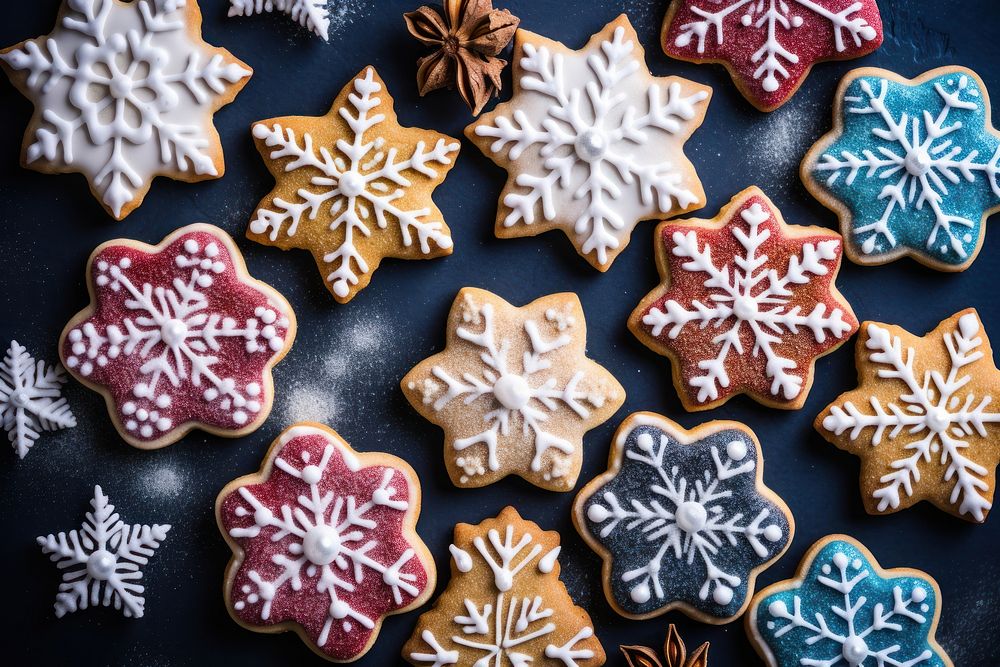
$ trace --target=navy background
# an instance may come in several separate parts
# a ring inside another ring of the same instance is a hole
[[[473,491],[452,487],[442,462],[442,432],[415,414],[398,390],[398,379],[417,362],[443,346],[445,316],[458,289],[468,284],[489,289],[518,304],[563,289],[578,292],[587,313],[590,355],[613,372],[629,393],[622,411],[588,436],[580,485],[604,469],[612,431],[633,410],[659,411],[687,427],[715,418],[739,420],[754,429],[763,445],[766,483],[786,501],[796,518],[796,534],[788,553],[758,579],[759,587],[790,576],[811,543],[827,533],[846,532],[868,545],[883,566],[911,566],[932,573],[944,592],[938,639],[959,667],[995,667],[1000,661],[996,616],[1000,610],[1000,515],[978,527],[924,504],[885,518],[865,514],[858,489],[858,460],[822,440],[810,425],[815,415],[841,392],[855,386],[852,341],[821,361],[806,407],[796,412],[768,410],[742,397],[708,413],[685,414],[672,387],[666,360],[647,351],[626,331],[625,319],[636,303],[656,282],[649,222],[637,226],[630,245],[605,275],[590,268],[560,233],[502,242],[492,236],[496,203],[505,175],[465,141],[456,166],[434,196],[454,233],[455,255],[432,261],[387,261],[364,291],[345,307],[332,301],[306,251],[280,252],[242,238],[255,206],[273,185],[247,130],[252,122],[277,115],[323,115],[342,86],[366,64],[374,64],[387,83],[403,123],[460,135],[470,116],[458,97],[444,91],[419,99],[413,76],[421,46],[407,36],[401,15],[421,0],[336,0],[329,45],[279,15],[226,20],[227,0],[201,0],[206,41],[227,47],[256,70],[240,97],[216,116],[226,156],[226,177],[195,185],[158,179],[141,207],[120,224],[107,217],[78,175],[49,176],[22,169],[17,162],[31,106],[7,81],[0,81],[0,341],[19,340],[37,357],[54,361],[61,327],[88,301],[83,268],[93,247],[119,236],[155,243],[177,227],[197,221],[214,223],[235,235],[253,275],[272,284],[290,300],[300,321],[296,345],[275,371],[277,397],[272,415],[258,432],[236,441],[196,433],[168,448],[150,453],[131,448],[116,435],[101,397],[70,380],[66,393],[80,424],[76,429],[44,435],[22,462],[8,450],[0,462],[1,645],[6,664],[191,665],[226,660],[239,665],[324,664],[292,634],[262,635],[243,630],[228,617],[222,599],[222,575],[230,554],[215,525],[212,503],[225,482],[257,469],[269,443],[295,417],[321,418],[359,449],[389,451],[406,458],[422,477],[424,500],[419,530],[438,560],[440,592],[448,580],[447,548],[455,522],[478,522],[512,503],[527,517],[563,534],[563,577],[575,599],[591,613],[611,664],[621,664],[618,643],[661,646],[668,622],[676,622],[690,648],[710,640],[712,666],[757,664],[740,622],[718,627],[698,624],[677,613],[644,622],[628,621],[612,613],[600,590],[598,557],[585,546],[570,523],[571,493],[544,492],[514,478]],[[854,66],[878,65],[911,77],[933,67],[959,62],[976,70],[1000,101],[1000,7],[995,0],[882,0],[886,44],[863,60],[819,65],[789,103],[771,115],[757,112],[741,97],[722,67],[681,63],[663,56],[657,40],[665,0],[505,0],[526,28],[578,47],[623,10],[637,28],[653,74],[678,74],[715,88],[706,121],[686,146],[706,189],[708,217],[748,184],[761,185],[791,223],[836,226],[836,218],[808,194],[797,177],[798,162],[810,144],[830,127],[832,95],[841,76]],[[35,536],[77,527],[99,482],[128,522],[173,523],[173,529],[146,571],[147,612],[141,621],[125,619],[112,609],[91,609],[57,620],[51,612],[59,575],[34,542]],[[860,319],[876,319],[922,333],[961,308],[976,306],[995,345],[1000,343],[1000,310],[993,295],[1000,265],[1000,232],[987,225],[986,242],[971,269],[951,276],[904,260],[876,269],[845,263],[838,284]],[[59,1],[4,2],[0,44],[9,45],[51,30]],[[364,665],[394,665],[419,612],[389,618]]]

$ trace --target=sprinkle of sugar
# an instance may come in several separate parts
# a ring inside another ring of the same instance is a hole
[[[329,12],[329,34],[332,39],[336,35],[341,34],[351,26],[359,23],[368,16],[367,10],[376,4],[368,0],[330,0],[331,6]]]
[[[807,103],[800,100],[793,101],[768,114],[755,114],[760,118],[751,129],[742,134],[744,151],[753,165],[756,172],[774,175],[772,189],[786,190],[793,184],[798,183],[798,166],[811,143],[820,133],[822,122],[828,122],[828,112],[824,113],[818,103]]]

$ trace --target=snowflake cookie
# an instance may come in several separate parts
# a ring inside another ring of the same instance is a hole
[[[575,498],[573,521],[585,541],[603,557],[604,592],[613,609],[627,618],[642,619],[658,616],[676,608],[705,623],[729,623],[743,613],[749,603],[757,575],[783,554],[792,540],[794,521],[786,504],[763,484],[763,462],[757,438],[748,427],[733,421],[713,421],[689,431],[655,413],[633,413],[621,425],[615,435],[607,471],[587,484]]]
[[[702,123],[711,95],[711,88],[677,77],[654,77],[649,73],[638,38],[626,16],[621,15],[592,37],[582,50],[572,51],[560,43],[521,29],[516,32],[513,62],[514,97],[466,128],[466,136],[509,174],[498,208],[495,231],[499,238],[532,236],[557,228],[567,235],[581,256],[600,271],[606,271],[629,242],[632,230],[640,220],[680,214],[704,206],[704,192],[693,166],[683,153],[683,144]]]
[[[660,656],[655,650],[645,646],[635,645],[623,645],[619,647],[626,661],[626,667],[708,667],[708,659],[709,643],[705,642],[688,655],[685,643],[672,622],[668,627],[667,637],[664,643],[661,660]]]
[[[401,381],[402,390],[416,411],[445,430],[445,463],[454,485],[467,488],[485,486],[514,473],[542,488],[565,492],[575,486],[582,464],[583,434],[608,420],[624,402],[625,390],[607,370],[585,356],[586,325],[580,299],[573,293],[549,294],[519,309],[489,291],[464,287],[457,295],[449,315],[445,350],[419,363]]]
[[[629,318],[628,328],[649,348],[672,359],[674,384],[686,410],[697,411],[716,407],[742,392],[767,406],[796,410],[804,404],[813,379],[814,360],[840,347],[859,327],[851,307],[836,288],[835,281],[841,262],[841,236],[824,228],[787,225],[773,203],[755,186],[736,195],[714,218],[662,222],[655,231],[656,256],[662,284],[645,297]]]
[[[586,610],[575,605],[559,576],[560,535],[554,531],[542,531],[537,524],[522,518],[513,507],[506,507],[500,514],[477,525],[461,523],[455,526],[454,541],[449,547],[452,557],[451,580],[431,611],[422,614],[410,639],[403,647],[403,657],[413,664],[422,667],[468,666],[541,667],[596,667],[605,663],[604,650],[594,633],[593,624]]]
[[[900,327],[873,322],[864,322],[856,353],[860,387],[841,395],[815,419],[815,428],[831,443],[862,458],[860,482],[866,510],[872,514],[892,513],[925,499],[944,510],[969,521],[984,522],[992,505],[1000,453],[1000,371],[995,367],[991,346],[975,309],[966,309],[945,320],[924,337],[914,336]]]
[[[23,459],[43,430],[48,431],[76,427],[76,420],[65,398],[61,397],[61,385],[67,380],[61,365],[47,366],[44,361],[37,361],[16,341],[12,341],[0,366],[0,419],[16,454]]]
[[[667,55],[692,63],[723,63],[743,96],[760,111],[773,111],[789,100],[804,81],[813,65],[822,61],[855,59],[873,52],[881,45],[883,38],[881,17],[875,0],[674,0],[665,17],[660,41]]]
[[[332,296],[341,304],[349,301],[368,284],[383,258],[426,259],[452,254],[451,233],[430,196],[451,169],[460,147],[459,141],[435,131],[399,126],[390,95],[373,67],[367,67],[343,88],[327,115],[320,117],[282,117],[255,123],[252,130],[258,148],[277,182],[275,188],[259,205],[246,236],[260,243],[285,249],[298,248],[310,250]]]
[[[297,328],[289,303],[271,287],[249,276],[239,249],[225,231],[211,225],[197,224],[178,229],[156,247],[126,239],[105,242],[92,252],[87,271],[91,304],[72,318],[63,331],[60,343],[61,361],[76,379],[105,396],[116,429],[130,445],[151,450],[174,443],[195,427],[226,437],[240,437],[257,429],[268,415],[273,399],[271,368],[290,350]]]
[[[386,453],[356,453],[336,432],[320,424],[302,423],[286,429],[272,445],[259,472],[230,482],[221,492],[216,503],[217,522],[234,555],[227,569],[224,597],[231,616],[243,627],[260,633],[293,630],[321,657],[338,662],[355,661],[372,648],[385,616],[406,612],[423,604],[432,593],[437,578],[433,559],[415,530],[421,504],[419,479],[407,462]]]
[[[944,271],[963,271],[973,263],[983,243],[986,219],[1000,208],[1000,133],[992,126],[990,103],[985,85],[978,75],[965,67],[951,66],[930,70],[912,81],[887,70],[872,68],[854,69],[843,78],[834,100],[834,128],[812,147],[801,164],[801,177],[807,188],[819,201],[839,215],[848,257],[858,264],[880,265],[908,255],[927,266]]]
[[[87,178],[92,192],[112,217],[121,220],[140,206],[155,176],[162,175],[189,182],[221,177],[224,171],[222,147],[211,116],[235,98],[253,71],[225,49],[210,46],[200,38],[201,14],[196,0],[64,0],[52,33],[0,50],[0,62],[13,82],[36,106],[23,143],[22,165],[47,173],[81,173]]]
[[[776,583],[757,593],[745,618],[747,632],[757,651],[769,667],[797,667],[801,665],[857,667],[952,667],[952,662],[934,638],[940,612],[941,592],[935,580],[919,570],[904,568],[883,570],[865,546],[847,535],[828,535],[814,544],[806,554],[794,578]]]
[[[288,15],[291,20],[295,21],[313,32],[324,40],[329,41],[329,30],[330,18],[328,4],[330,0],[230,0],[230,7],[227,16],[249,16],[277,10]]]
[[[93,509],[87,513],[82,528],[36,538],[37,542],[59,569],[62,577],[54,607],[57,618],[93,605],[118,608],[127,617],[143,617],[145,604],[142,569],[166,537],[171,525],[145,525],[124,523],[99,485],[94,487],[94,497],[90,502]]]

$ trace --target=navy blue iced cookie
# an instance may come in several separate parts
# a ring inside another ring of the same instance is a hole
[[[713,421],[689,431],[655,413],[633,413],[617,429],[607,471],[585,486],[574,503],[574,524],[589,545],[602,556],[605,594],[617,613],[630,618],[650,618],[676,608],[701,621],[716,624],[730,622],[744,612],[752,595],[755,578],[787,549],[794,531],[794,521],[785,503],[762,483],[762,461],[758,439],[748,427],[733,421]]]

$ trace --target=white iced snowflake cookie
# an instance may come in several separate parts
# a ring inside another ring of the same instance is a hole
[[[330,21],[328,5],[331,0],[230,0],[229,16],[248,16],[276,10],[287,14],[291,20],[296,21],[304,27],[312,31],[326,41],[329,40],[329,27]]]
[[[586,325],[580,301],[574,293],[548,295],[518,309],[489,291],[465,287],[457,295],[449,315],[445,350],[419,363],[401,381],[402,390],[416,411],[445,430],[445,462],[453,483],[461,487],[480,487],[514,473],[543,488],[565,492],[575,485],[582,463],[583,434],[610,418],[624,402],[625,390],[607,370],[585,356]]]
[[[12,341],[0,366],[0,420],[17,455],[23,459],[42,432],[74,427],[77,422],[65,398],[61,398],[61,386],[66,380],[64,370],[60,365],[48,366],[41,360],[36,361],[18,341]]]
[[[91,606],[113,606],[127,617],[141,618],[145,608],[144,588],[140,583],[144,567],[166,537],[171,525],[145,525],[124,523],[99,485],[94,487],[94,497],[90,502],[93,511],[87,511],[85,521],[80,529],[38,537],[37,542],[59,569],[62,577],[54,608],[57,617]]]
[[[532,236],[558,228],[570,238],[578,253],[599,270],[605,271],[629,242],[632,230],[640,220],[677,215],[704,206],[704,192],[693,166],[682,152],[684,143],[704,119],[712,89],[678,77],[654,77],[648,72],[637,36],[625,15],[621,15],[592,37],[585,47],[575,52],[560,43],[521,29],[516,32],[513,65],[514,95],[466,128],[466,135],[488,157],[508,171],[508,180],[499,201],[495,232],[501,238]]]
[[[189,182],[221,177],[224,171],[222,147],[212,121],[213,113],[234,99],[253,71],[225,49],[209,46],[200,36],[201,14],[196,0],[64,0],[52,33],[0,50],[0,62],[13,82],[34,104],[35,110],[23,143],[22,165],[48,173],[82,173],[88,180],[92,192],[112,217],[121,220],[141,204],[155,176],[163,175]]]

